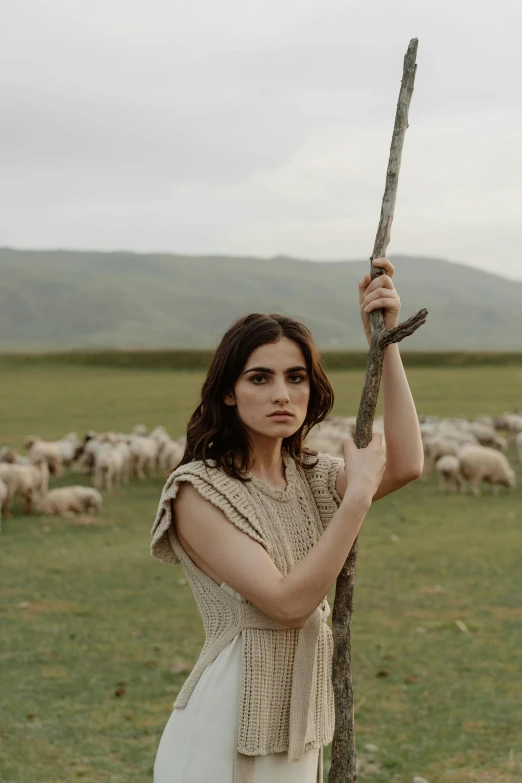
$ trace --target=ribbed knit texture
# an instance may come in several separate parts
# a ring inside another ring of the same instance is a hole
[[[189,481],[207,499],[220,508],[230,521],[264,547],[282,574],[286,575],[313,547],[333,516],[341,500],[335,489],[336,475],[344,460],[324,455],[317,457],[304,456],[303,462],[310,464],[317,460],[317,467],[304,470],[292,458],[283,453],[287,486],[285,490],[275,489],[250,474],[247,484],[230,478],[211,461],[207,466],[200,460],[181,466],[169,476],[162,493],[156,518],[152,530],[151,554],[166,564],[182,563],[201,615],[206,637],[199,659],[184,684],[174,704],[174,708],[183,708],[203,671],[239,632],[243,632],[243,651],[238,718],[237,751],[250,757],[288,750],[289,760],[297,760],[305,750],[322,747],[332,741],[334,728],[334,707],[331,674],[333,639],[326,620],[330,610],[326,597],[302,629],[289,629],[268,617],[244,598],[240,601],[198,568],[181,547],[173,523],[173,500],[182,481]]]

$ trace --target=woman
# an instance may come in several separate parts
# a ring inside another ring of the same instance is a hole
[[[181,690],[160,742],[153,774],[157,783],[322,783],[322,748],[333,739],[334,707],[331,681],[332,635],[326,621],[330,611],[326,596],[341,570],[371,503],[420,476],[423,456],[417,416],[396,344],[388,348],[383,373],[386,457],[381,436],[376,433],[367,448],[358,450],[350,439],[343,442],[344,460],[305,450],[301,442],[311,427],[324,419],[333,406],[333,392],[308,329],[283,315],[252,314],[236,321],[227,331],[215,353],[202,390],[202,399],[188,423],[185,454],[165,484],[153,529],[152,554],[164,563],[182,563],[200,611],[207,636],[199,658]],[[386,273],[372,281],[367,274],[358,286],[363,327],[370,343],[369,311],[384,307],[386,328],[396,326],[401,305],[392,281],[393,265],[385,258],[374,261]]]

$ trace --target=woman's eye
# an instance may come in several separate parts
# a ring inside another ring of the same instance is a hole
[[[262,385],[265,380],[266,382],[266,377],[261,375],[253,376],[250,380],[256,385]],[[299,374],[294,374],[290,376],[287,376],[291,379],[292,383],[299,383],[305,380],[305,377]]]

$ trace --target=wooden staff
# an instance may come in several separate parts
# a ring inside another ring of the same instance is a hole
[[[329,783],[353,783],[356,779],[356,750],[355,746],[353,692],[351,677],[351,624],[358,541],[357,536],[349,555],[336,581],[336,590],[332,616],[334,646],[332,679],[335,704],[335,729],[332,746],[332,759],[328,777]],[[410,42],[404,60],[403,75],[397,107],[380,218],[371,260],[371,280],[385,272],[372,264],[375,258],[385,257],[390,238],[404,138],[408,123],[408,111],[414,85],[418,39],[414,38]],[[406,321],[389,330],[384,329],[384,309],[375,309],[369,312],[372,336],[362,394],[356,424],[355,443],[358,448],[366,448],[372,437],[372,430],[386,347],[415,332],[426,320],[427,310],[423,309]]]

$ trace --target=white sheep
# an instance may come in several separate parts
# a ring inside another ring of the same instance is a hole
[[[78,446],[75,452],[75,468],[78,473],[90,474],[94,471],[95,455],[101,443],[100,436],[95,432],[91,430],[86,433],[82,444]]]
[[[151,438],[157,442],[156,465],[156,469],[162,469],[162,465],[164,462],[163,457],[163,453],[168,444],[172,442],[166,428],[160,425],[156,427],[150,432],[148,437]]]
[[[60,440],[54,441],[57,447],[61,457],[62,465],[67,468],[71,466],[75,459],[77,450],[80,445],[80,440],[77,434],[73,432],[70,432]]]
[[[108,490],[121,488],[122,483],[129,483],[132,466],[132,455],[128,443],[120,439],[121,436],[115,433],[107,433],[101,440],[96,442],[94,461],[93,480],[94,486],[99,489],[104,487]]]
[[[17,495],[21,496],[25,502],[25,513],[29,514],[34,511],[35,502],[47,492],[49,473],[47,462],[43,457],[34,458],[34,464],[24,465],[0,462],[0,478],[5,484],[7,488],[7,495],[4,501],[3,507],[6,518],[11,515],[11,505],[13,498]]]
[[[507,412],[495,418],[494,423],[495,429],[500,429],[506,431],[507,435],[508,441],[513,442],[515,439],[517,434],[522,431],[522,414]]]
[[[458,490],[465,491],[465,484],[459,472],[460,464],[457,456],[451,454],[447,454],[437,459],[435,463],[435,468],[439,478],[439,488],[440,492],[445,492],[448,490],[454,492]]]
[[[158,460],[158,469],[165,471],[169,471],[175,469],[179,464],[182,458],[185,449],[176,441],[170,439],[169,442],[164,445],[160,453]]]
[[[450,434],[446,432],[444,434],[434,435],[425,438],[423,442],[424,458],[424,463],[421,477],[424,481],[430,476],[434,465],[441,457],[448,455],[456,456],[459,449],[459,443],[448,436]]]
[[[5,505],[8,497],[8,490],[7,486],[4,481],[0,478],[0,533],[2,529],[2,513],[5,509]]]
[[[37,505],[37,509],[39,513],[66,516],[93,511],[99,511],[102,506],[102,496],[95,488],[78,485],[73,485],[51,490],[43,497],[38,500]]]
[[[342,456],[343,452],[342,447],[342,440],[339,436],[325,433],[324,435],[320,430],[316,432],[314,427],[313,429],[306,437],[303,444],[304,445],[320,453],[328,454],[331,456]]]
[[[499,486],[503,486],[510,490],[516,488],[516,479],[515,474],[506,456],[495,449],[478,445],[466,445],[461,448],[458,453],[460,475],[469,482],[472,491],[476,496],[480,495],[480,484],[482,480],[490,484],[493,493],[498,494]]]
[[[0,462],[3,462],[13,464],[20,464],[27,465],[31,464],[31,459],[27,456],[20,455],[17,451],[9,447],[5,447],[0,450]]]
[[[132,434],[127,440],[131,452],[133,469],[140,480],[152,475],[157,463],[158,442],[150,437]]]
[[[463,429],[462,425],[458,426],[445,422],[443,422],[439,428],[437,434],[462,445],[471,444],[480,445],[477,437],[473,433]]]
[[[63,471],[63,465],[60,447],[55,442],[43,440],[34,435],[30,435],[24,440],[23,445],[27,451],[30,459],[38,459],[42,456],[46,460],[51,474],[55,476],[60,476]]]
[[[114,457],[112,444],[100,442],[95,454],[93,474],[93,485],[98,489],[104,488],[110,490],[116,486],[117,480],[118,464]]]
[[[521,462],[522,464],[522,431],[516,435],[516,445],[518,453],[518,458],[520,463]]]
[[[112,455],[116,465],[115,484],[116,488],[119,488],[123,484],[127,484],[130,480],[132,469],[132,456],[130,448],[127,442],[121,439],[113,445]]]
[[[503,451],[507,451],[507,441],[505,438],[498,436],[494,428],[478,422],[471,422],[468,427],[467,431],[476,437],[480,445],[487,446]]]
[[[355,438],[356,427],[356,417],[329,417],[325,421],[314,427],[306,437],[304,441],[304,445],[320,453],[324,453],[334,456],[343,456],[344,453],[342,445],[343,440]],[[377,417],[373,423],[373,432],[381,432],[383,445],[385,448],[384,427],[384,422],[382,417]]]
[[[495,429],[495,422],[494,418],[490,415],[482,415],[477,417],[472,421],[475,423],[483,424],[491,429]]]

